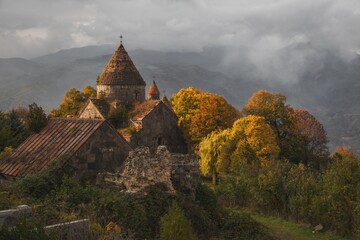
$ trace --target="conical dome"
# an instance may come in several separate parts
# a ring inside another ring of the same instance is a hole
[[[121,44],[117,50],[114,53],[104,69],[102,73],[99,77],[97,81],[97,85],[141,85],[145,86],[146,84],[138,71],[132,61],[122,44]]]
[[[151,100],[159,100],[160,98],[160,92],[155,82],[154,80],[149,88],[148,93],[148,99]]]

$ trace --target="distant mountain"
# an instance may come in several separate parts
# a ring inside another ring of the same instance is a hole
[[[57,52],[38,57],[31,59],[33,61],[40,64],[44,64],[50,66],[60,66],[67,65],[76,61],[80,59],[85,59],[92,58],[109,54],[113,52],[115,47],[109,44],[105,45],[95,46],[87,46],[79,48],[74,48],[61,50]]]
[[[162,52],[137,49],[129,53],[148,86],[154,77],[160,89],[169,97],[183,87],[193,86],[211,92],[223,95],[231,103],[241,110],[253,92],[262,89],[282,93],[287,96],[289,103],[296,108],[301,107],[307,109],[323,123],[329,135],[331,149],[340,144],[350,146],[360,154],[360,78],[360,57],[343,58],[339,52],[317,49],[309,44],[299,44],[282,49],[260,58],[259,62],[254,62],[253,57],[246,48],[237,49],[237,52],[224,48],[207,48],[200,52]],[[104,45],[62,50],[58,52],[29,60],[17,58],[11,59],[0,59],[0,110],[4,111],[16,106],[29,104],[34,101],[49,110],[57,106],[65,92],[71,88],[81,89],[87,85],[95,86],[97,76],[101,74],[102,70],[116,47],[109,45]]]

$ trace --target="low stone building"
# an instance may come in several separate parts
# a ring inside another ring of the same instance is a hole
[[[26,176],[39,171],[61,158],[65,161],[70,161],[76,172],[76,177],[92,176],[103,171],[121,171],[128,152],[132,149],[128,143],[106,120],[92,119],[50,119],[47,125],[41,132],[32,135],[23,143],[22,143],[8,159],[0,164],[0,174],[3,178],[8,179]]]
[[[136,130],[130,138],[130,143],[133,148],[140,146],[145,146],[149,147],[151,151],[155,151],[159,145],[165,145],[171,153],[187,153],[188,149],[182,134],[177,124],[178,120],[176,116],[170,108],[161,100],[150,100],[143,103],[136,105],[134,109],[131,113],[131,121]],[[150,110],[145,110],[147,108]]]

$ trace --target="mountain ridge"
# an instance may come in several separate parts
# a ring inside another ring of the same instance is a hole
[[[318,51],[310,44],[280,50],[274,53],[273,59],[266,59],[259,63],[251,62],[246,49],[242,49],[235,60],[230,60],[234,57],[224,48],[206,49],[202,52],[164,52],[136,49],[128,52],[149,87],[154,75],[160,90],[165,92],[169,97],[181,88],[192,86],[207,91],[223,95],[230,103],[240,109],[244,106],[253,92],[263,89],[284,94],[292,106],[306,108],[312,113],[323,123],[329,134],[331,149],[340,144],[348,145],[360,153],[360,141],[356,135],[360,132],[360,116],[358,120],[356,115],[360,113],[360,98],[357,94],[360,90],[360,74],[357,70],[360,66],[360,58],[358,54],[351,60],[345,60],[335,51]],[[48,112],[52,107],[57,107],[64,93],[70,88],[81,89],[87,85],[95,86],[97,76],[100,75],[115,48],[111,45],[89,46],[77,49],[66,49],[50,54],[31,59],[12,58],[8,59],[0,58],[0,82],[3,86],[0,91],[0,110],[6,111],[13,107],[29,104],[34,101],[43,106]],[[304,55],[291,60],[287,60],[303,52]],[[293,78],[289,83],[285,82],[286,77]],[[347,114],[353,114],[350,120]],[[354,131],[349,130],[350,126]]]

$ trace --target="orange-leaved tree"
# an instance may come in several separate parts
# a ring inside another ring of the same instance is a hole
[[[292,124],[291,119],[291,115],[293,111],[292,107],[286,103],[286,99],[285,95],[272,93],[262,90],[253,94],[246,105],[242,110],[242,114],[246,116],[249,115],[255,115],[264,117],[266,121],[271,127],[276,136],[277,142],[280,148],[280,158],[286,158],[293,162],[294,146],[296,146],[296,141],[292,137],[289,132]]]
[[[328,141],[326,132],[324,128],[320,122],[311,114],[307,111],[303,109],[297,109],[291,114],[292,126],[290,132],[294,137],[297,140],[298,148],[301,154],[297,162],[302,162],[311,166],[317,169],[324,165],[328,162],[329,158],[329,151],[327,145]]]
[[[182,89],[177,93],[172,96],[171,101],[174,112],[176,113],[179,119],[179,125],[183,130],[188,141],[197,145],[201,140],[203,138],[213,131],[219,131],[231,127],[233,123],[239,116],[239,112],[222,97],[218,95],[202,91],[191,87],[186,89]]]

